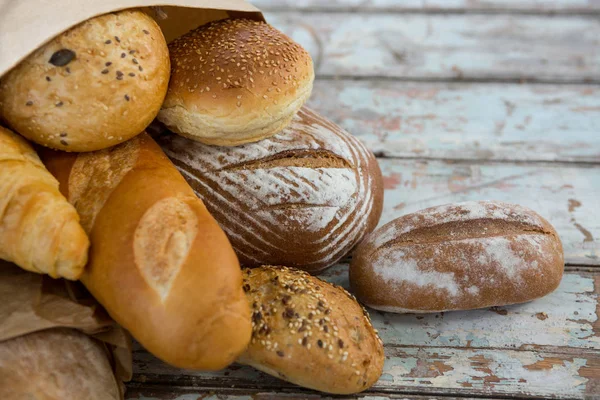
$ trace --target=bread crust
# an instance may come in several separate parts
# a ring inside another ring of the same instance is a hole
[[[456,310],[464,310],[526,302],[550,293],[559,285],[564,270],[564,260],[562,244],[554,228],[546,220],[530,209],[517,205],[493,201],[482,201],[451,204],[430,208],[400,217],[375,231],[358,247],[350,266],[350,282],[353,291],[359,299],[370,307],[384,311],[421,313]]]
[[[99,342],[74,329],[56,328],[32,333],[12,339],[0,342],[0,398],[15,400],[23,399],[36,400],[76,399],[97,400],[118,400],[122,398],[119,385],[113,373],[106,350]]]
[[[170,65],[167,46],[161,30],[153,19],[142,12],[126,10],[93,18],[56,37],[36,51],[3,77],[0,82],[0,116],[16,131],[34,142],[51,148],[74,152],[99,150],[121,143],[138,134],[156,117],[165,96],[169,79]]]
[[[236,256],[224,233],[162,151],[147,134],[142,134],[119,146],[93,153],[72,154],[46,151],[44,158],[49,170],[57,176],[68,199],[72,201],[82,216],[84,226],[88,227],[92,245],[89,263],[81,279],[84,284],[115,320],[127,329],[149,351],[162,360],[181,368],[214,370],[224,368],[242,352],[250,339],[250,313],[242,288],[242,276]]]
[[[254,267],[266,264],[277,264],[300,268],[314,273],[334,264],[349,252],[368,233],[374,229],[380,218],[383,200],[383,188],[381,172],[373,154],[354,137],[320,115],[304,107],[294,118],[290,126],[272,138],[238,147],[212,147],[174,135],[162,135],[157,140],[228,235],[243,266]]]
[[[286,127],[310,95],[314,78],[313,64],[310,55],[300,46],[282,33],[265,22],[246,19],[226,19],[203,25],[169,44],[172,69],[168,92],[158,118],[173,131],[181,135],[210,145],[233,146],[256,141],[272,136]]]
[[[372,386],[382,373],[384,358],[383,345],[372,326],[367,311],[359,305],[354,297],[343,289],[299,270],[284,267],[264,266],[256,269],[246,269],[244,275],[244,289],[252,308],[252,321],[253,331],[251,343],[238,361],[277,377],[305,387],[329,393],[348,394],[360,392]]]

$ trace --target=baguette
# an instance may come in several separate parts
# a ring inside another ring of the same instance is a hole
[[[112,148],[90,153],[71,154],[46,150],[42,154],[48,168],[57,178],[66,197],[75,207],[81,216],[83,226],[89,232],[91,244],[90,260],[81,280],[115,320],[127,329],[146,349],[165,362],[181,368],[213,370],[225,367],[241,353],[249,342],[251,333],[250,311],[242,289],[242,276],[238,261],[226,236],[183,178],[151,138],[144,133],[126,142]]]
[[[87,261],[89,240],[79,223],[79,217],[74,209],[60,193],[56,179],[46,170],[35,151],[24,138],[0,126],[0,258],[13,262],[28,271],[47,274],[54,278],[61,277],[74,280],[79,278]]]

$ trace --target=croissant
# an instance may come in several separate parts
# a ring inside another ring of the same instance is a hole
[[[27,141],[13,132],[0,126],[0,258],[13,262],[28,271],[47,274],[54,278],[60,277],[75,280],[79,278],[87,261],[89,241],[87,236],[80,224],[78,214],[59,191],[58,181],[47,171],[35,151]]]

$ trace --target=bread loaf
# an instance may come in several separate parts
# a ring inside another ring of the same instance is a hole
[[[418,313],[470,309],[511,304],[529,301],[552,292],[560,283],[564,265],[562,244],[554,228],[543,218],[533,211],[522,206],[499,202],[483,201],[452,204],[427,209],[398,218],[374,232],[358,247],[350,267],[350,284],[357,297],[370,307],[385,311]]]
[[[79,278],[87,261],[89,240],[79,223],[79,217],[74,209],[60,193],[56,179],[47,171],[34,150],[22,137],[0,126],[0,258],[11,261],[28,271],[47,274],[54,278],[61,277],[74,280]]]
[[[265,22],[246,19],[224,19],[206,24],[169,43],[172,71],[168,92],[158,118],[173,131],[187,137],[207,144],[229,146],[256,141],[274,135],[288,125],[295,114],[309,97],[312,89],[314,75],[312,59],[306,50],[282,33]]]
[[[42,145],[66,151],[88,151],[106,148],[122,142],[140,133],[156,117],[166,93],[169,77],[170,66],[167,46],[161,30],[151,17],[139,11],[126,10],[93,18],[59,35],[37,50],[0,79],[0,116],[15,130],[29,139]]]
[[[81,279],[84,284],[115,320],[128,330],[149,351],[166,362],[182,368],[207,369],[220,369],[232,362],[245,348],[251,335],[250,312],[242,288],[241,270],[233,250],[225,235],[189,186],[150,137],[144,134],[107,150],[79,154],[45,151],[44,160],[49,169],[60,181],[62,190],[81,216],[83,226],[89,232],[91,243],[90,260]]]
[[[378,222],[382,210],[383,190],[381,173],[374,157],[359,141],[336,125],[305,107],[296,116],[289,127],[271,138],[237,147],[212,147],[174,135],[162,135],[157,140],[228,235],[243,266],[255,267],[265,264],[278,264],[300,268],[313,273],[332,265],[349,252]]]
[[[120,386],[113,373],[106,350],[99,342],[74,329],[57,328],[32,333],[12,339],[0,342],[0,398],[4,400],[65,400],[74,399],[97,400],[121,400]]]
[[[356,302],[355,298],[342,288],[321,280],[302,271],[282,267],[265,266],[255,269],[246,269],[244,275],[244,289],[252,308],[252,340],[245,353],[237,361],[250,365],[264,372],[302,386],[329,393],[348,394],[362,391],[374,384],[382,373],[384,358],[383,345],[372,326],[367,312]]]

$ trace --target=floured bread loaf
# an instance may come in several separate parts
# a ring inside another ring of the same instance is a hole
[[[147,134],[142,134],[120,145],[96,152],[75,154],[47,150],[41,154],[48,168],[59,180],[63,193],[79,212],[84,229],[89,233],[91,244],[89,262],[80,280],[115,320],[128,330],[149,351],[166,362],[182,368],[207,369],[220,369],[232,362],[246,347],[251,334],[250,312],[242,288],[242,275],[236,256],[226,236],[188,185],[153,140]]]
[[[299,270],[283,267],[264,266],[256,269],[246,269],[244,275],[244,289],[252,308],[252,321],[253,331],[251,343],[238,361],[252,366],[266,373],[302,386],[330,393],[347,394],[363,391],[373,385],[382,373],[384,358],[383,345],[372,326],[366,310],[358,304],[353,296],[340,287],[328,283]]]
[[[122,398],[119,385],[113,373],[106,350],[97,341],[74,329],[59,328],[40,331],[12,339],[0,342],[0,398],[4,400],[62,400],[75,399],[98,400],[118,400]]]
[[[359,141],[336,125],[305,107],[296,116],[289,127],[273,137],[258,142],[237,147],[212,147],[175,135],[162,135],[157,140],[228,235],[243,265],[253,267],[265,264],[278,264],[297,267],[314,273],[333,264],[346,254],[368,233],[374,229],[381,215],[383,196],[383,189],[381,173],[375,158]]]
[[[350,281],[353,291],[362,302],[375,309],[394,312],[430,312],[470,309],[511,304],[529,301],[552,292],[559,284],[563,273],[564,263],[562,244],[555,230],[546,220],[530,209],[516,205],[498,202],[466,202],[430,208],[398,218],[374,232],[357,249],[350,267]]]

